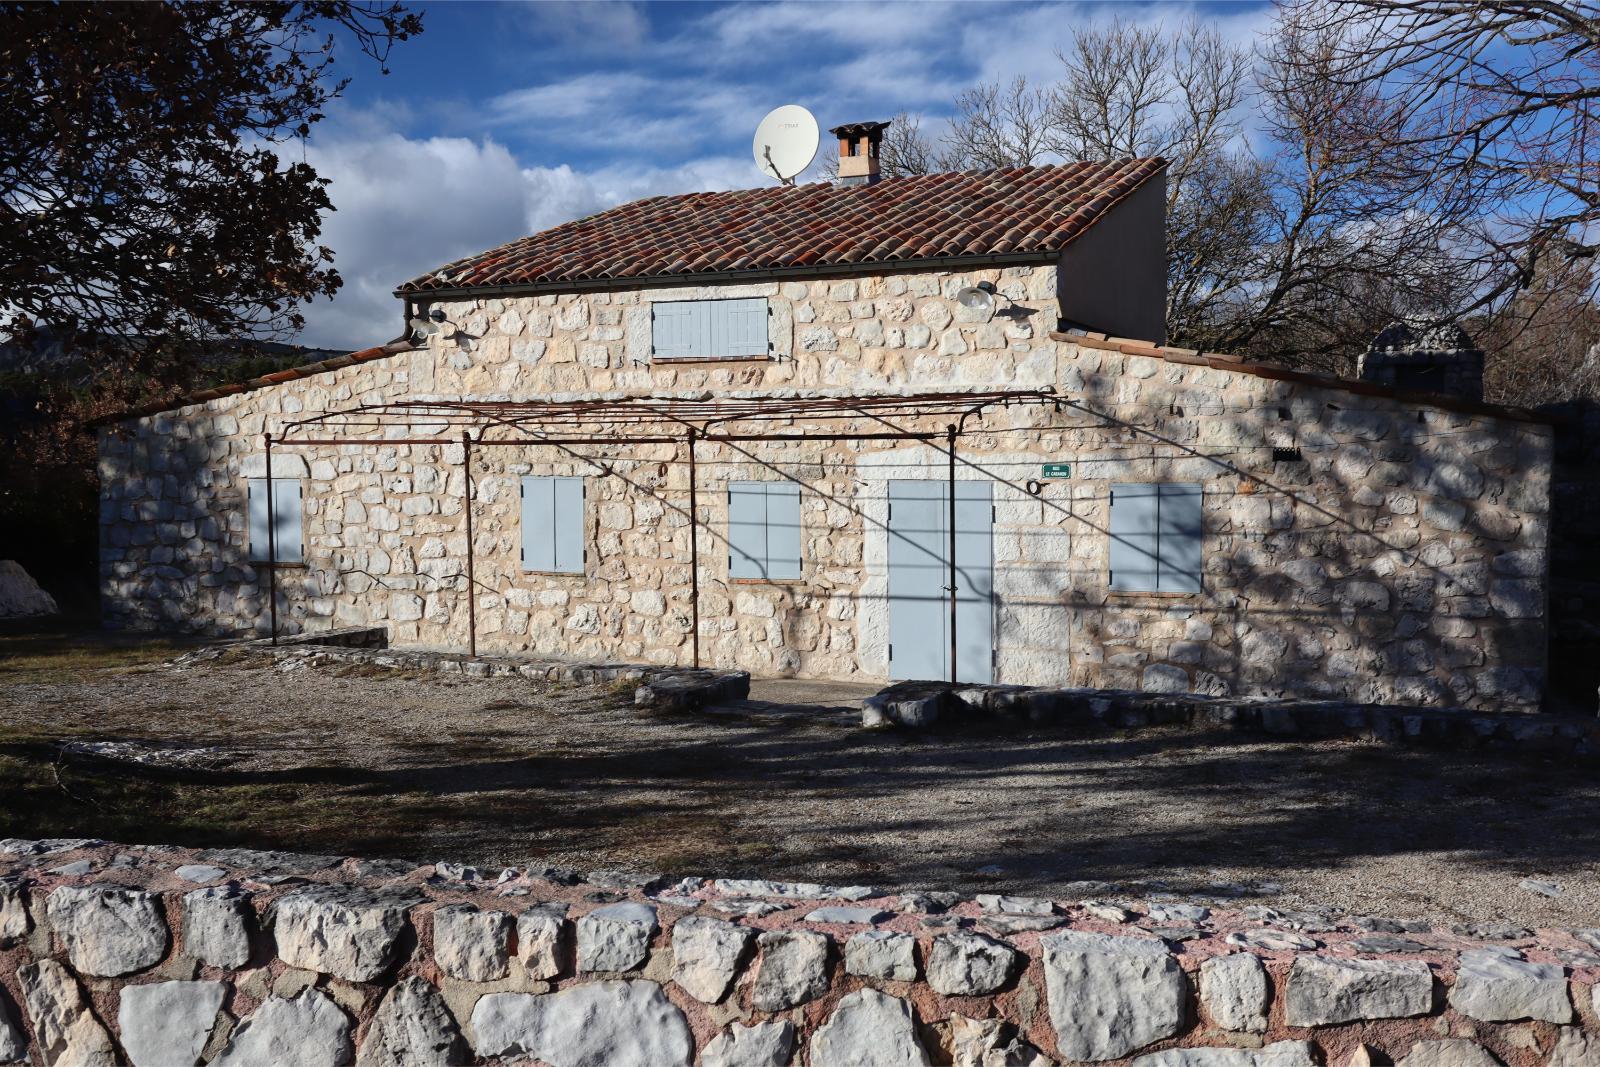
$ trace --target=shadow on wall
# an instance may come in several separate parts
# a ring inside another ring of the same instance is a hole
[[[1600,686],[1600,401],[1578,400],[1545,407],[1544,411],[1561,420],[1556,427],[1551,510],[1549,596],[1549,704],[1552,709],[1594,715]]]
[[[1064,441],[1091,492],[1040,502],[1040,538],[1055,538],[1059,528],[1109,539],[1106,487],[1120,481],[1206,481],[1206,590],[1192,605],[1213,617],[1200,636],[1130,632],[1127,655],[1198,686],[1199,667],[1161,651],[1170,645],[1211,644],[1200,666],[1234,691],[1263,691],[1269,683],[1306,695],[1342,695],[1373,675],[1419,679],[1419,703],[1499,698],[1467,677],[1473,670],[1514,695],[1537,693],[1543,660],[1542,600],[1528,555],[1515,549],[1526,515],[1543,511],[1542,486],[1519,485],[1518,473],[1534,460],[1510,428],[1498,440],[1469,417],[1405,408],[1372,411],[1315,389],[1268,401],[1261,386],[1229,394],[1211,378],[1159,381],[1153,359],[1133,368],[1069,380],[1059,413],[1009,429],[973,425],[958,454],[959,474],[988,477],[1028,497],[1016,464],[994,452],[1044,450],[1043,434]],[[213,489],[202,516],[183,511],[180,471],[222,462],[237,425],[207,425],[159,442],[126,442],[107,456],[104,473],[142,493],[111,498],[107,567],[143,593],[133,613],[114,622],[196,626],[214,602],[246,600],[259,632],[265,620],[264,583],[229,537],[219,550],[206,548],[241,519],[240,489]],[[370,566],[348,541],[322,566],[279,577],[279,619],[285,634],[301,629],[309,616],[334,618],[341,600],[363,595],[380,571],[420,585],[428,565],[399,548],[394,569]],[[1061,616],[1097,612],[1159,621],[1169,610],[1105,602],[1103,555],[1058,560],[1023,548],[1022,559],[1041,563],[1035,601],[1051,596]],[[732,445],[727,451],[802,486],[879,534],[894,532],[862,513],[858,493],[828,482],[814,460],[792,461]],[[391,622],[443,625],[465,595],[462,559],[437,538],[436,601],[418,594],[414,614],[388,616]],[[815,617],[788,600],[748,635],[789,651],[816,646]],[[662,511],[686,517],[687,498],[634,480],[618,461],[560,446],[558,451],[663,502]],[[358,515],[338,513],[342,528],[397,532],[400,522],[385,491]],[[422,457],[397,457],[366,472],[376,479],[405,465],[460,466],[428,445]],[[701,560],[723,554],[727,537],[714,523],[701,523]],[[444,470],[440,517],[459,515],[461,494]],[[1464,559],[1448,546],[1452,532],[1473,539]],[[620,606],[602,621],[616,636],[624,622]],[[1107,675],[1078,683],[1137,687]],[[1327,693],[1307,687],[1325,674],[1336,679]],[[1595,525],[1579,516],[1566,526],[1580,535]],[[1086,619],[1099,646],[1105,620]],[[514,545],[505,541],[493,552],[514,559]],[[1360,698],[1390,703],[1395,697],[1380,691]],[[944,466],[936,445],[927,468]],[[306,515],[316,514],[322,502],[310,497]],[[1090,664],[1092,648],[1070,652]],[[1511,683],[1493,680],[1501,664]],[[1141,378],[1156,386],[1140,396]],[[1467,691],[1444,691],[1452,680]]]

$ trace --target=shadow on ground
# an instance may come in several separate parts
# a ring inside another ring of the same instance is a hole
[[[1060,892],[1069,881],[1163,882],[1182,892],[1204,891],[1212,881],[1282,884],[1277,900],[1438,917],[1600,925],[1599,767],[1516,755],[1413,750],[1360,743],[1306,743],[1173,729],[1095,736],[978,728],[921,734],[861,732],[848,724],[848,691],[811,697],[800,714],[758,699],[721,715],[672,716],[635,710],[622,694],[581,687],[534,687],[523,681],[334,677],[227,665],[187,672],[132,667],[91,673],[83,679],[8,682],[0,664],[0,836],[88,835],[183,844],[236,844],[495,864],[562,863],[585,869],[617,866],[676,874],[756,875],[908,886]],[[129,740],[218,750],[218,765],[180,768],[62,751],[62,739]],[[1516,888],[1528,876],[1556,879],[1568,888],[1552,900]]]

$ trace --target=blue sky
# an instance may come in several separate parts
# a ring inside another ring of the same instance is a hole
[[[1018,74],[1048,82],[1059,65],[1055,55],[1077,27],[1112,18],[1179,24],[1194,12],[1235,40],[1253,41],[1271,19],[1265,4],[896,2],[593,3],[423,3],[427,32],[395,49],[387,78],[354,52],[341,55],[342,70],[354,81],[304,147],[305,156],[328,179],[334,207],[322,235],[347,283],[336,299],[309,305],[303,343],[338,348],[376,344],[399,333],[400,307],[390,294],[397,283],[449,260],[640,196],[764,184],[750,156],[751,135],[763,114],[783,102],[811,108],[822,126],[920,111],[935,137],[959,90],[980,81],[1009,80]]]

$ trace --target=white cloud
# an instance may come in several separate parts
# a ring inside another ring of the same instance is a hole
[[[761,113],[759,99],[735,85],[719,86],[700,79],[649,75],[630,71],[587,74],[503,93],[487,101],[486,118],[491,128],[515,134],[531,143],[553,145],[584,153],[606,150],[658,159],[679,160],[748,127],[752,130]]]
[[[623,203],[650,196],[749,187],[757,177],[753,163],[741,159],[721,157],[669,168],[610,167],[591,172],[574,171],[570,166],[525,168],[522,173],[527,189],[526,232],[536,232]]]
[[[566,49],[630,50],[644,43],[649,36],[649,18],[644,5],[616,0],[601,2],[593,0],[544,0],[539,3],[525,3],[512,6],[505,22],[511,28],[524,30],[530,37],[557,41]]]
[[[386,341],[401,331],[401,303],[391,294],[401,282],[451,261],[630,200],[658,194],[740,187],[756,181],[754,166],[747,160],[718,156],[668,168],[615,165],[584,173],[566,164],[550,167],[523,167],[503,145],[491,139],[440,138],[414,139],[377,127],[369,116],[353,116],[307,146],[306,159],[330,182],[329,194],[336,210],[325,217],[321,242],[334,250],[344,286],[332,301],[320,300],[304,307],[307,324],[299,343],[329,348],[358,348]]]
[[[494,142],[451,138],[408,139],[397,133],[368,130],[313,139],[306,148],[307,161],[330,182],[329,196],[336,209],[325,218],[321,242],[331,248],[345,285],[332,301],[316,301],[305,308],[307,325],[300,342],[327,347],[361,347],[386,341],[401,331],[401,307],[391,293],[398,284],[433,267],[520,235],[526,219],[526,185],[519,165],[506,148]]]
[[[710,38],[717,47],[708,50],[712,55],[732,59],[769,56],[773,47],[792,49],[797,41],[813,37],[816,41],[867,49],[910,42],[938,42],[951,21],[974,16],[972,5],[949,3],[832,3],[803,0],[784,0],[776,3],[752,3],[719,8],[691,27],[690,36],[702,39]],[[990,15],[1002,9],[997,5],[985,4]]]

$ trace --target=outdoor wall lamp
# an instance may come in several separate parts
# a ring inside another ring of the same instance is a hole
[[[1013,306],[1016,302],[1004,294],[998,293],[994,284],[988,281],[983,281],[972,286],[964,287],[957,292],[956,297],[957,302],[967,309],[982,312],[988,320],[995,314],[997,297],[1004,298]]]
[[[444,332],[442,324],[449,320],[446,314],[441,308],[433,308],[422,314],[412,316],[408,321],[414,336],[420,339],[424,339]]]

